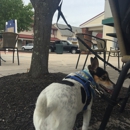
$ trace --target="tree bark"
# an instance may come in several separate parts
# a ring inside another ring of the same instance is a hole
[[[51,33],[52,19],[55,12],[59,4],[60,0],[31,0],[31,2],[33,6],[35,11],[34,22],[34,45],[32,57],[30,69],[29,74],[34,78],[36,78],[48,73],[48,64],[49,48]]]

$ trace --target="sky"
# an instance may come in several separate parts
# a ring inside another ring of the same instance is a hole
[[[104,10],[105,0],[63,0],[62,8],[62,12],[64,15],[68,23],[72,26],[76,26],[78,27],[83,23],[87,21],[97,15],[103,12]],[[53,18],[53,23],[56,23],[57,17],[57,11],[56,11]],[[29,0],[23,0],[24,4],[27,4],[31,1]],[[63,20],[62,21],[61,17],[58,23],[63,24],[65,24]]]

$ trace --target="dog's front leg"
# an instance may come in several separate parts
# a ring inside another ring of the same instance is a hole
[[[91,111],[92,101],[94,100],[91,100],[90,104],[87,106],[87,110],[84,111],[83,116],[83,123],[82,130],[88,130],[90,120],[91,116]]]

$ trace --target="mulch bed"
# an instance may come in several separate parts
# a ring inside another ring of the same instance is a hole
[[[27,73],[22,73],[24,74],[17,74],[0,78],[0,130],[34,130],[33,122],[32,117],[33,119],[33,112],[35,107],[35,103],[38,96],[41,91],[52,82],[60,82],[66,75],[67,74],[59,73],[51,73],[42,77],[35,79],[30,78]],[[106,130],[129,130],[130,128],[130,101],[129,99],[127,104],[126,109],[123,113],[119,113],[119,109],[120,107],[118,105],[114,108],[112,113],[108,124]],[[92,108],[92,115],[90,125],[90,130],[98,130],[106,108],[107,107],[107,103],[103,100],[96,96]],[[82,124],[82,113],[80,113],[77,118],[77,120],[75,124],[75,130],[78,126],[80,128]],[[120,95],[122,97],[123,97],[127,90],[126,88],[122,88]]]

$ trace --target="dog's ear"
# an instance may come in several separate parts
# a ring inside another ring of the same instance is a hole
[[[99,67],[99,63],[97,57],[93,57],[95,58],[91,57],[90,62],[91,62],[91,66],[90,64],[89,67],[92,71],[97,71],[95,70]]]

